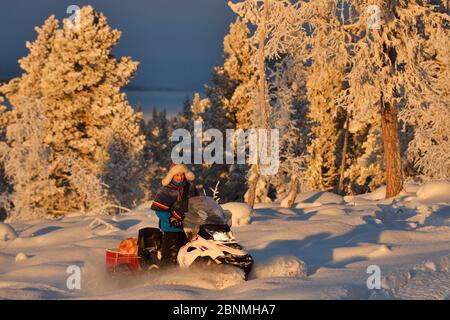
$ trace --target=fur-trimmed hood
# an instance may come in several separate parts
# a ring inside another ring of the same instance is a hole
[[[188,169],[186,165],[182,164],[176,164],[171,167],[169,171],[162,181],[162,185],[165,186],[169,185],[169,184],[172,180],[173,176],[177,174],[184,173],[185,175],[186,180],[191,181],[195,179],[195,176],[193,172]]]

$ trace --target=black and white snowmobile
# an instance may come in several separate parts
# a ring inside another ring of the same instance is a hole
[[[209,265],[228,265],[237,267],[243,270],[247,274],[249,273],[253,264],[253,258],[242,246],[237,243],[230,228],[231,222],[231,213],[223,210],[221,206],[211,197],[201,196],[189,198],[189,210],[184,221],[184,229],[189,242],[179,250],[177,258],[178,263],[181,268],[187,268],[197,263]],[[161,259],[162,255],[161,252],[162,232],[156,228],[145,228],[139,230],[138,245],[138,254],[141,258],[141,268],[145,270],[158,269],[162,266]]]

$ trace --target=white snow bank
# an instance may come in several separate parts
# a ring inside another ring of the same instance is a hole
[[[24,261],[28,259],[28,257],[25,253],[21,252],[17,254],[15,258],[16,263],[17,262],[21,262]]]
[[[90,224],[89,225],[90,230],[93,230],[94,233],[98,235],[105,235],[116,232],[120,231],[120,229],[100,218],[94,218]]]
[[[313,208],[322,206],[322,204],[317,202],[309,203],[301,202],[294,205],[295,208],[302,209]]]
[[[386,186],[380,186],[380,187],[369,193],[358,195],[359,198],[361,198],[374,201],[380,200],[384,200],[386,195]]]
[[[338,216],[345,216],[347,215],[345,211],[339,208],[331,207],[326,208],[317,210],[317,215]]]
[[[1,222],[0,223],[0,241],[8,241],[13,240],[17,238],[17,234],[13,228],[8,224]]]
[[[314,190],[309,192],[299,193],[296,198],[295,203],[299,204],[295,207],[299,208],[302,204],[306,204],[307,207],[324,205],[327,204],[343,204],[344,202],[343,197],[339,195],[330,192]]]
[[[259,264],[255,264],[252,271],[252,277],[257,278],[287,277],[291,278],[306,277],[307,273],[307,268],[306,263],[294,256],[279,256],[266,263]]]
[[[381,186],[373,191],[365,194],[344,196],[344,198],[343,198],[345,202],[350,203],[354,205],[360,205],[371,204],[373,200],[374,201],[385,200],[386,190],[386,186]]]
[[[224,210],[227,210],[231,212],[232,216],[232,226],[234,227],[246,225],[250,223],[251,221],[251,215],[253,210],[252,210],[251,206],[245,203],[237,202],[230,202],[221,205]]]
[[[340,262],[357,258],[365,258],[367,259],[383,257],[391,252],[390,248],[386,245],[382,244],[383,245],[379,245],[365,244],[367,245],[362,245],[354,247],[340,247],[333,249],[333,262]]]
[[[405,192],[410,193],[416,194],[417,190],[421,187],[419,184],[413,183],[406,183],[404,186],[404,188]]]
[[[433,200],[433,202],[445,202],[450,201],[450,182],[444,181],[434,181],[426,183],[420,187],[417,191],[417,196],[419,200]]]

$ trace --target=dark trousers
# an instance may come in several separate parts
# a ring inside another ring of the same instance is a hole
[[[162,238],[162,265],[177,265],[177,258],[178,252],[181,247],[187,243],[187,238],[184,232],[164,232]]]

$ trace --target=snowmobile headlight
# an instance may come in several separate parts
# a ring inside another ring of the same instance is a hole
[[[209,225],[205,224],[200,227],[198,234],[202,237],[207,240],[213,240],[223,242],[230,242],[235,240],[233,235],[228,225],[212,225],[214,224]]]
[[[211,235],[215,241],[227,242],[234,241],[235,239],[231,231],[227,232],[215,231],[213,231]]]

